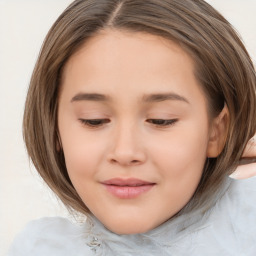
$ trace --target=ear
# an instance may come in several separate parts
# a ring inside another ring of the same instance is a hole
[[[210,131],[209,142],[208,140],[207,157],[209,158],[216,158],[222,151],[224,147],[226,140],[228,131],[229,123],[229,112],[225,102],[224,107],[221,112],[212,122]]]

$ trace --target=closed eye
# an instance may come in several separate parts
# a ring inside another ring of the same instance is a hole
[[[179,120],[177,119],[166,119],[168,120],[164,119],[147,119],[147,122],[154,124],[154,125],[164,127],[173,125]]]
[[[87,126],[90,127],[94,128],[99,127],[105,124],[105,123],[109,123],[111,121],[108,119],[79,119],[79,120],[82,124]]]
[[[84,125],[89,127],[94,128],[100,127],[107,123],[111,122],[110,121],[109,119],[79,119],[80,122]],[[179,119],[147,119],[146,121],[149,123],[154,124],[152,125],[163,127],[167,127],[175,124],[178,120]]]

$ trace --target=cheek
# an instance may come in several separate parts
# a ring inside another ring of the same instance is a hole
[[[162,172],[162,176],[169,180],[172,184],[176,185],[177,184],[181,185],[182,184],[190,186],[194,186],[195,183],[198,183],[201,176],[206,158],[208,138],[207,131],[209,130],[205,129],[201,126],[199,130],[197,126],[190,125],[188,130],[188,125],[184,130],[181,126],[171,134],[166,135],[166,137],[157,142],[151,139],[151,148],[155,148],[152,153],[152,157],[155,162],[154,164],[158,166],[158,169]]]
[[[97,165],[100,161],[100,153],[101,149],[98,145],[86,143],[86,142],[80,144],[80,143],[75,144],[77,143],[74,142],[71,147],[66,147],[64,151],[66,166],[71,179],[76,177],[79,179],[80,177],[84,176],[84,177],[92,175],[97,169]]]
[[[173,213],[184,207],[193,195],[200,181],[206,157],[207,139],[206,132],[205,136],[201,133],[194,132],[191,129],[189,133],[181,130],[179,135],[173,136],[167,140],[158,143],[153,154],[155,157],[155,164],[161,176],[162,188],[162,193],[167,200],[164,210],[168,211],[169,208],[173,210]],[[173,200],[169,200],[171,197]]]
[[[67,124],[65,125],[62,124],[60,131],[60,135],[62,143],[65,159],[67,170],[72,182],[79,182],[84,177],[90,177],[98,168],[97,164],[101,162],[101,158],[104,154],[104,148],[102,144],[104,142],[101,140],[96,138],[91,134],[85,133],[83,127],[76,124],[72,126]]]

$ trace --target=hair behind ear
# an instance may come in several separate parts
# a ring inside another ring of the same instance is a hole
[[[56,131],[56,135],[57,133],[56,138],[56,148],[57,152],[60,152],[62,149],[62,144],[61,139],[59,133],[59,131]]]

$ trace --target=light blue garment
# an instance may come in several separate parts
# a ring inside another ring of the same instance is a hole
[[[18,234],[11,247],[8,256],[81,256],[104,255],[113,256],[117,255],[160,256],[160,255],[189,256],[256,256],[256,177],[250,179],[237,181],[229,179],[223,191],[224,195],[218,199],[214,207],[204,213],[197,211],[166,222],[160,226],[144,234],[128,235],[118,235],[113,233],[107,229],[93,216],[89,217],[85,223],[77,225],[64,218],[56,217],[48,218],[44,218],[30,222],[20,234]]]

